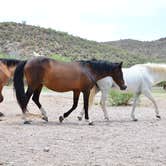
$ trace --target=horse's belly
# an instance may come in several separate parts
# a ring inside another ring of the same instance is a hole
[[[79,86],[78,85],[73,83],[73,84],[65,82],[61,83],[57,82],[51,82],[43,84],[48,88],[55,91],[60,92],[64,92],[71,91],[77,89],[79,89]]]

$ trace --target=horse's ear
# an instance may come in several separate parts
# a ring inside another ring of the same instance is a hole
[[[123,63],[124,62],[120,62],[119,65],[119,67],[122,67]]]

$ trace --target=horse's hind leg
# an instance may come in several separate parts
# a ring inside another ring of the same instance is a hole
[[[68,117],[71,112],[75,109],[76,109],[76,108],[78,104],[78,100],[80,95],[80,91],[73,91],[73,105],[71,109],[65,113],[63,114],[64,115],[59,117],[59,121],[61,122],[65,119],[64,118]]]
[[[36,105],[37,105],[40,110],[42,114],[42,119],[46,121],[48,121],[48,118],[46,112],[39,101],[39,97],[41,92],[42,86],[42,84],[39,88],[34,91],[32,99]]]
[[[150,100],[151,100],[154,105],[155,109],[156,117],[160,119],[161,117],[160,118],[158,107],[155,101],[155,100],[152,95],[150,90],[147,90],[143,92],[146,97]]]
[[[29,101],[31,96],[32,96],[33,92],[32,88],[28,87],[27,91],[26,92],[26,105],[27,105]],[[25,124],[30,124],[31,122],[32,121],[27,119],[27,113],[26,115],[27,110],[23,112],[24,125]]]

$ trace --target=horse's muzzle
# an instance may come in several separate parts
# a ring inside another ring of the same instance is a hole
[[[124,90],[128,87],[125,85],[124,85],[120,87],[120,90]]]

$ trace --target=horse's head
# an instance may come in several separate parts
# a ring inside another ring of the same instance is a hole
[[[112,71],[111,77],[112,77],[115,83],[119,86],[121,90],[125,90],[127,87],[125,84],[123,77],[122,66],[123,63],[122,62],[120,63],[115,63],[115,66],[113,70]]]

